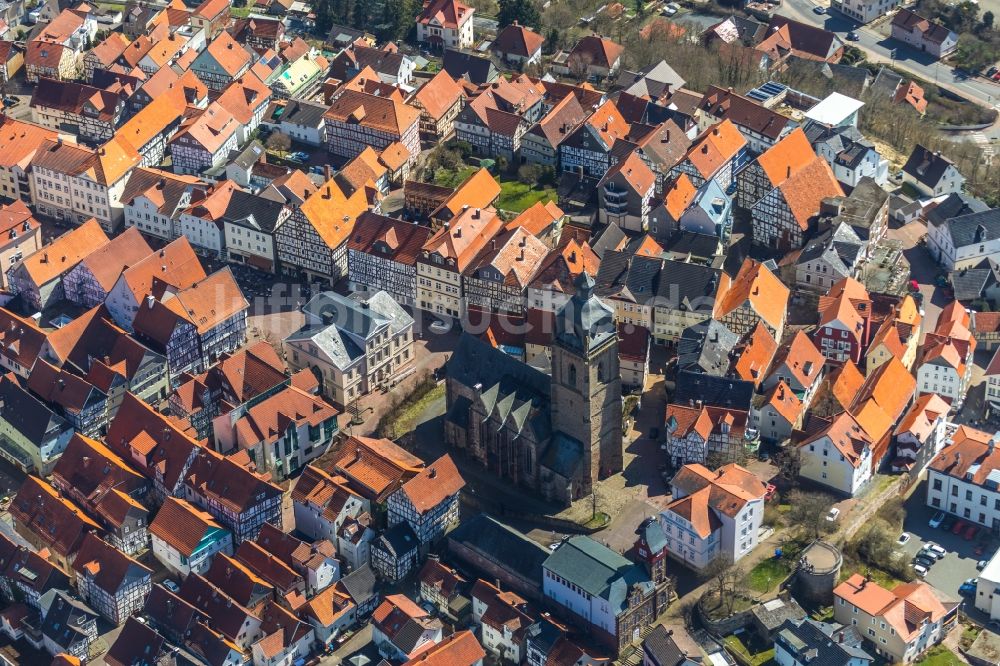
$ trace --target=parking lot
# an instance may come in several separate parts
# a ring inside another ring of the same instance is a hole
[[[980,530],[979,534],[971,540],[966,540],[961,536],[940,528],[931,528],[929,522],[938,510],[925,506],[926,490],[926,482],[922,482],[906,502],[907,515],[904,524],[904,530],[911,535],[910,541],[900,548],[910,560],[927,543],[932,542],[941,546],[948,552],[946,556],[931,566],[925,580],[936,588],[957,599],[962,599],[958,591],[963,582],[978,575],[976,565],[979,560],[988,560],[997,548],[997,539],[986,530]],[[981,554],[975,553],[978,548]]]

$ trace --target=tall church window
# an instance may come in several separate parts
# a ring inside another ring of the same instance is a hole
[[[570,385],[575,387],[577,382],[577,376],[576,367],[570,364],[568,374],[568,381]]]
[[[598,382],[605,382],[604,368],[603,361],[598,363],[598,367],[597,376]]]

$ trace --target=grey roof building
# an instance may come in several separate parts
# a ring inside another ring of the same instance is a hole
[[[727,376],[731,364],[729,354],[740,341],[740,337],[724,324],[714,319],[709,319],[684,329],[677,346],[678,370],[689,371],[722,377]]]
[[[72,425],[21,386],[17,381],[5,376],[0,379],[0,422],[4,427],[4,433],[0,435],[0,456],[25,473],[34,473],[43,477],[48,476],[60,456],[65,449],[74,432]]]
[[[455,557],[482,574],[486,580],[499,579],[504,586],[527,598],[536,600],[541,598],[542,566],[550,553],[543,547],[520,532],[485,514],[480,514],[464,521],[448,535],[448,550]]]
[[[856,627],[820,622],[809,619],[800,621],[786,620],[774,637],[777,662],[794,666],[864,666],[874,663],[874,659],[862,649],[862,636]]]
[[[329,291],[314,296],[302,309],[306,319],[305,325],[285,339],[285,346],[291,350],[290,366],[295,370],[310,368],[321,379],[323,394],[340,406],[394,379],[400,370],[412,362],[413,328],[414,320],[387,292],[379,291],[365,297],[359,294],[349,297]]]
[[[696,660],[688,655],[676,642],[672,632],[663,625],[657,625],[644,640],[642,646],[644,658],[644,663],[654,666],[698,666],[701,662],[700,657]]]

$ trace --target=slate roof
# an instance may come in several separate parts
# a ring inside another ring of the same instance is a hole
[[[753,382],[705,374],[688,370],[678,370],[673,401],[678,404],[687,404],[701,400],[705,404],[719,407],[740,409],[748,411],[751,405],[754,389]]]
[[[862,636],[856,627],[815,621],[808,619],[798,621],[786,620],[774,637],[775,642],[785,651],[798,658],[806,659],[806,655],[811,655],[808,659],[809,666],[840,666],[854,659],[861,659],[870,663],[874,661],[870,655],[862,649]]]
[[[443,68],[451,77],[457,81],[464,78],[473,84],[480,85],[490,82],[498,77],[498,70],[490,58],[448,48],[444,51],[443,62]]]
[[[711,312],[714,306],[714,300],[719,281],[720,270],[699,264],[668,260],[663,262],[656,287],[657,307],[668,306],[672,309],[681,309],[687,311],[697,311],[704,310]]]
[[[24,388],[16,380],[6,375],[0,378],[0,418],[27,440],[40,447],[48,433],[61,432],[72,428],[69,423]]]
[[[729,353],[739,343],[740,337],[721,322],[713,319],[707,319],[684,330],[677,345],[678,369],[703,373],[720,377],[727,376],[730,365]]]
[[[485,514],[478,514],[462,523],[448,535],[448,539],[465,545],[488,555],[508,569],[517,573],[527,580],[538,582],[542,580],[542,566],[550,554],[548,550],[518,531]]]
[[[951,193],[931,209],[925,216],[927,222],[937,227],[952,218],[989,210],[989,206],[980,200],[968,194],[962,193]]]
[[[285,208],[281,203],[251,194],[242,190],[236,189],[232,192],[222,220],[241,226],[257,230],[268,235],[272,234],[279,223],[287,217],[284,213]]]
[[[337,583],[338,587],[343,589],[351,598],[358,607],[363,605],[378,593],[376,590],[377,584],[375,574],[370,565],[366,563],[340,579]]]
[[[365,353],[365,342],[388,323],[391,331],[397,333],[413,323],[413,319],[385,292],[378,292],[372,295],[364,302],[332,292],[324,292],[315,296],[303,307],[303,311],[312,321],[307,320],[307,324],[288,337],[286,341],[312,340],[340,369],[348,367]]]
[[[1000,209],[992,209],[960,216],[952,218],[946,222],[954,247],[959,248],[974,244],[992,241],[1000,238]]]
[[[657,293],[658,279],[663,261],[657,258],[633,255],[618,251],[611,251],[604,254],[595,281],[595,293],[602,298],[610,297],[631,300],[638,303],[644,303],[654,298]]]
[[[914,148],[903,168],[903,172],[909,175],[919,182],[930,188],[935,187],[949,167],[953,166],[952,162],[945,157],[928,149],[918,143]]]
[[[275,104],[265,113],[265,122],[272,123],[284,123],[313,128],[319,127],[327,110],[326,106],[304,100],[290,99],[282,106]]]

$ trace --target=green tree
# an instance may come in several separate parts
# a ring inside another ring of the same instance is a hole
[[[561,36],[559,30],[553,27],[547,33],[544,49],[546,53],[554,53],[559,49],[561,41]]]
[[[499,0],[499,6],[498,23],[501,28],[516,22],[520,25],[528,27],[537,27],[541,22],[541,18],[538,10],[535,6],[532,0]]]
[[[993,11],[988,11],[983,14],[981,22],[982,27],[986,31],[992,30],[994,23],[995,17]]]

